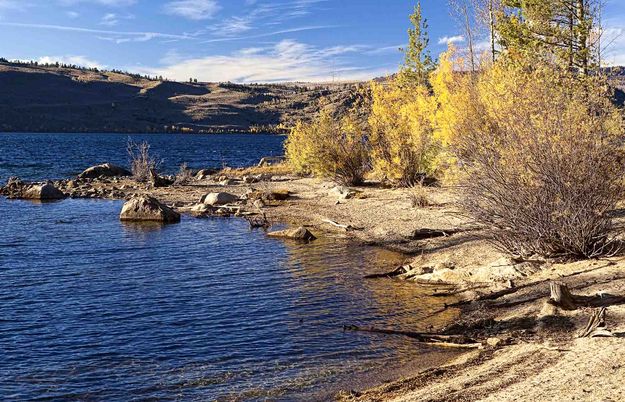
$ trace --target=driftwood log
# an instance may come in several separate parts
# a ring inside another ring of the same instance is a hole
[[[415,340],[421,343],[443,347],[470,348],[476,348],[481,347],[482,344],[469,337],[462,335],[455,335],[437,334],[395,330],[383,329],[372,327],[361,327],[354,325],[346,325],[342,328],[346,331],[354,331],[393,335],[397,335],[406,336]]]
[[[597,309],[594,309],[587,325],[583,331],[579,335],[580,338],[591,337],[612,337],[614,336],[611,332],[607,330],[606,319],[606,314],[607,310],[605,306]]]
[[[625,296],[611,295],[603,292],[593,296],[583,296],[573,295],[570,291],[567,285],[561,282],[550,282],[550,298],[548,302],[555,306],[569,311],[584,307],[588,307],[595,308],[621,304],[625,304]]]

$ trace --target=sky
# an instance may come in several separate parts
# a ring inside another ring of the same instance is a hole
[[[408,18],[417,0],[0,0],[0,58],[59,62],[99,68],[118,69],[183,81],[193,78],[204,81],[254,82],[360,80],[391,74],[397,70],[402,60],[399,50],[407,41]],[[435,56],[445,49],[450,41],[462,48],[464,39],[456,21],[450,15],[446,0],[422,0],[423,12],[429,23],[431,51]],[[609,64],[625,65],[625,0],[608,0],[604,20],[606,28],[606,60]]]

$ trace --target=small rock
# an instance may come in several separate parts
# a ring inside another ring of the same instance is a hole
[[[125,203],[120,214],[120,220],[125,221],[155,221],[167,223],[179,223],[181,218],[179,214],[156,199],[146,195],[138,195],[140,196],[135,196]]]
[[[264,193],[262,198],[266,200],[278,201],[282,201],[286,200],[290,198],[291,194],[289,190],[275,190],[273,191],[269,191]]]
[[[353,198],[356,194],[356,192],[344,186],[336,186],[329,191],[329,195],[332,196],[337,196],[340,200],[344,200]]]
[[[317,238],[307,229],[303,227],[298,227],[300,228],[289,229],[278,231],[268,233],[268,236],[272,237],[276,237],[292,239],[298,240],[311,241]]]
[[[198,180],[204,180],[209,178],[218,171],[214,170],[216,169],[202,169],[196,173],[195,178]]]
[[[237,181],[233,179],[224,179],[226,180],[219,181],[219,183],[218,184],[222,186],[229,186],[238,184],[238,181]]]
[[[278,164],[284,161],[286,159],[283,157],[263,157],[260,161],[258,165],[258,167],[272,166],[273,165]]]
[[[260,181],[260,177],[258,176],[243,176],[243,178],[242,178],[244,183],[249,184],[257,183]]]
[[[98,165],[88,168],[77,176],[80,178],[91,178],[91,179],[103,177],[119,177],[132,176],[131,172],[123,168],[109,163]]]
[[[236,202],[240,199],[238,197],[232,194],[223,192],[217,193],[210,193],[203,196],[200,202],[204,204],[212,206],[219,205],[224,205]]]
[[[495,337],[491,337],[486,340],[486,344],[489,346],[494,348],[499,346],[502,344],[503,340],[499,338]]]

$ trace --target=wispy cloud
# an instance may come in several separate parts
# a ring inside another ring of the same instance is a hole
[[[605,21],[605,27],[603,31],[601,47],[602,47],[602,53],[603,63],[612,66],[620,66],[625,65],[625,23],[623,18],[616,17]]]
[[[87,34],[110,35],[110,37],[98,36],[101,39],[107,38],[108,39],[115,38],[127,41],[144,41],[157,38],[183,40],[195,39],[191,36],[186,34],[173,34],[157,32],[125,31],[103,30],[60,25],[22,23],[4,22],[0,22],[0,26],[20,27],[22,28],[50,30],[74,32]]]
[[[214,16],[221,8],[216,0],[176,0],[166,3],[163,7],[163,11],[167,14],[183,17],[192,20],[203,20],[213,18]]]
[[[407,47],[407,44],[401,44],[397,45],[391,46],[386,46],[375,48],[368,50],[364,51],[363,53],[367,55],[378,55],[391,54],[395,53],[396,54],[400,52],[403,48]]]
[[[203,34],[209,34],[215,37],[214,42],[223,41],[223,38],[232,38],[232,40],[255,38],[274,35],[276,33],[271,33],[267,34],[268,27],[283,25],[286,21],[306,16],[311,13],[314,5],[326,2],[328,0],[292,0],[288,2],[258,2],[255,0],[246,0],[245,4],[248,7],[239,15],[232,16],[218,23],[207,27],[200,32]],[[242,34],[262,30],[265,32],[251,36],[241,37]],[[298,27],[291,30],[286,30],[278,33],[299,32]],[[307,30],[311,28],[305,27],[300,30]]]
[[[106,13],[101,19],[99,24],[101,25],[113,27],[119,24],[120,20],[130,20],[135,18],[132,14],[121,15],[114,13]]]
[[[39,58],[37,62],[44,64],[53,64],[57,62],[61,64],[75,65],[84,67],[93,68],[106,68],[106,66],[96,61],[90,59],[84,56],[67,55],[65,56],[44,56]]]
[[[65,13],[67,17],[71,19],[75,19],[79,17],[81,15],[78,12],[74,11],[68,11]]]
[[[63,6],[72,6],[81,3],[88,3],[95,4],[103,6],[116,7],[125,7],[133,5],[138,1],[136,0],[59,0],[59,4]]]
[[[318,30],[336,28],[340,26],[334,25],[319,25],[317,26],[308,26],[296,27],[288,29],[273,31],[254,35],[246,36],[242,36],[210,39],[200,42],[203,43],[209,43],[231,41],[253,39],[276,36],[278,35],[299,32],[314,30]]]
[[[100,22],[100,25],[110,26],[114,26],[118,24],[119,20],[116,14],[112,13],[106,13],[102,18]]]
[[[140,69],[140,72],[152,75],[160,75],[179,80],[187,80],[189,76],[205,81],[262,82],[297,81],[328,81],[333,79],[348,80],[368,79],[391,72],[394,66],[385,66],[374,68],[365,68],[354,66],[343,60],[340,56],[361,50],[361,46],[337,46],[326,48],[320,48],[292,40],[284,40],[268,47],[245,48],[227,55],[219,55],[179,60],[180,55],[176,54],[167,55],[165,61],[176,61],[163,67]]]
[[[452,44],[465,42],[465,40],[464,36],[460,35],[455,35],[457,36],[446,36],[439,38],[438,43],[440,45]]]

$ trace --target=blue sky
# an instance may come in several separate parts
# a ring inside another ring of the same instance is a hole
[[[0,0],[0,56],[12,59],[65,62],[75,64],[121,69],[182,80],[192,77],[204,81],[264,82],[284,81],[315,81],[365,79],[393,73],[403,58],[397,49],[405,43],[409,16],[416,2],[412,0]],[[446,43],[450,38],[462,47],[461,33],[449,13],[446,0],[423,0],[422,4],[430,25],[432,52],[436,55],[446,47]],[[625,0],[609,0],[605,15],[606,36],[611,44],[608,53],[608,62],[625,65]]]

